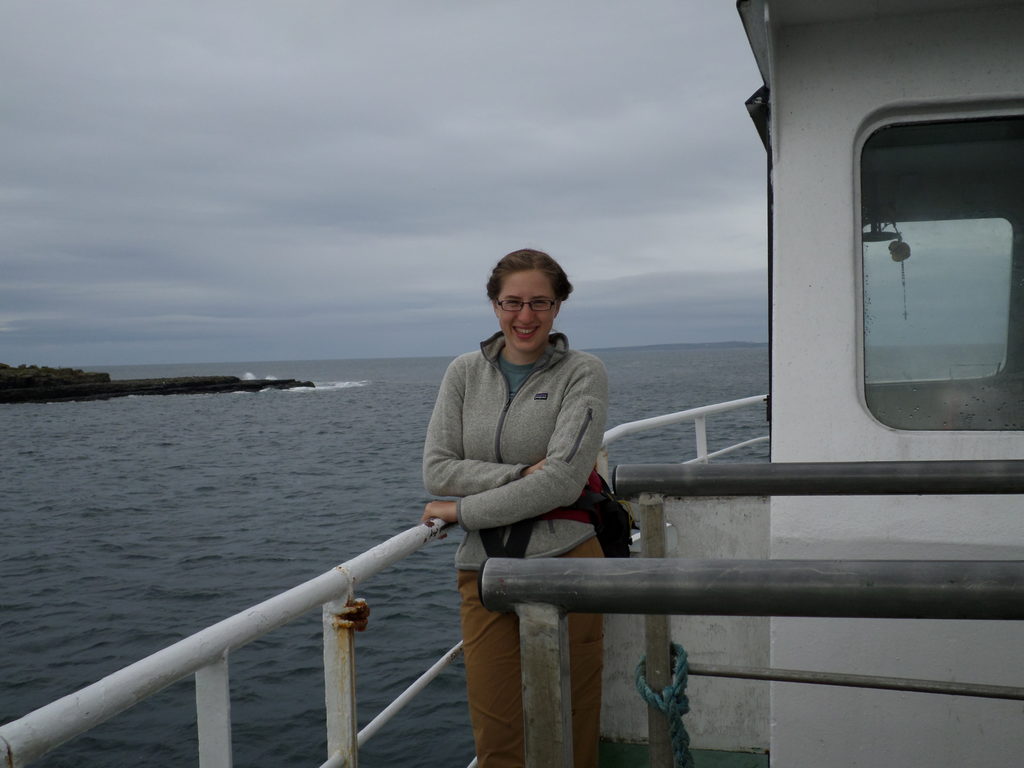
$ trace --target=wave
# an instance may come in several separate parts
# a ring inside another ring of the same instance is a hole
[[[345,381],[323,382],[314,382],[317,389],[333,390],[357,387],[363,387],[369,385],[371,381],[365,380],[359,381]]]
[[[314,387],[292,387],[284,391],[293,392],[314,391],[328,391],[352,388],[355,387],[363,387],[370,384],[370,380],[356,380],[354,381],[314,381]],[[262,376],[258,376],[251,372],[247,371],[240,378],[246,381],[254,381],[258,380],[273,381],[279,380],[277,376],[270,375]]]
[[[359,387],[368,386],[371,382],[367,380],[361,381],[332,381],[324,382],[318,381],[314,382],[315,387],[294,387],[284,391],[291,392],[318,391],[331,391]]]

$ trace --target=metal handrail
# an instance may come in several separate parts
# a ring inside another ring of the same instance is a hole
[[[526,722],[544,726],[526,730],[526,768],[555,768],[572,765],[570,696],[564,672],[568,663],[567,612],[666,615],[720,615],[1024,620],[1024,561],[889,561],[743,560],[577,559],[570,563],[556,559],[524,560],[491,557],[482,567],[481,601],[492,610],[515,610],[519,618]],[[752,674],[733,668],[702,670],[691,664],[690,673],[796,682],[803,682],[1021,700],[1024,696],[1023,688],[768,669],[751,670]],[[656,753],[651,740],[651,765],[671,765],[671,755],[662,750]]]
[[[762,436],[733,445],[712,453],[708,453],[707,430],[707,417],[767,402],[768,395],[758,395],[680,411],[621,424],[605,431],[602,444],[602,469],[607,470],[607,451],[610,444],[624,437],[655,429],[693,421],[695,430],[696,457],[686,463],[706,463],[709,459],[725,455],[743,447],[768,440],[769,436]]]
[[[482,600],[490,610],[515,611],[521,603],[546,604],[561,612],[646,614],[778,616],[987,620],[1024,620],[1024,561],[743,560],[597,559],[566,564],[556,559],[521,560],[493,558],[488,560],[481,575]],[[1024,700],[1024,687],[768,668],[688,664],[692,675],[845,686],[1016,700]]]
[[[358,735],[358,743],[360,748],[367,742],[387,723],[446,668],[463,654],[463,642],[459,641],[456,645],[445,654],[426,671],[361,730]]]
[[[774,668],[688,663],[688,673],[694,676],[713,677],[860,688],[1007,700],[1024,700],[1024,687],[905,678]]]
[[[764,435],[737,443],[707,454],[702,456],[699,456],[681,463],[686,464],[707,463],[712,459],[721,457],[737,451],[749,446],[769,441],[771,437]]]
[[[333,630],[354,631],[352,626],[342,628],[345,604],[351,604],[354,586],[442,536],[445,525],[418,525],[401,533],[321,575],[183,639],[76,692],[48,704],[0,727],[0,766],[22,768],[68,740],[100,724],[190,674],[197,675],[197,710],[200,714],[200,766],[230,765],[230,702],[227,696],[227,662],[229,653],[322,605],[334,614]],[[357,748],[353,734],[348,749]],[[329,732],[329,742],[340,737]],[[328,680],[328,688],[339,680]]]
[[[704,417],[766,402],[768,395],[758,395],[695,408],[621,424],[608,430],[604,434],[604,445],[606,446],[623,437],[645,431],[653,429],[694,420],[699,417]]]
[[[480,576],[482,603],[491,611],[510,612],[523,602],[549,604],[567,612],[598,613],[745,616],[774,616],[972,620],[1024,620],[1024,560],[785,560],[612,558],[576,559],[569,563],[557,558],[488,558]]]
[[[441,657],[364,727],[358,733],[358,748],[362,747],[385,725],[389,722],[431,682],[458,658],[462,655],[463,644],[461,640]],[[343,768],[346,764],[346,756],[336,752],[319,768]],[[470,766],[475,764],[475,759]]]
[[[1024,494],[1024,461],[851,462],[708,465],[701,464],[619,465],[613,482],[619,494],[639,497],[645,544],[645,559],[574,561],[489,559],[481,571],[481,598],[490,610],[515,610],[520,620],[524,700],[528,722],[551,724],[550,730],[526,737],[527,767],[571,765],[571,738],[567,688],[557,683],[567,660],[567,612],[646,614],[647,679],[655,691],[670,683],[667,614],[1024,620],[1024,561],[978,561],[664,560],[663,510],[665,497],[722,496],[920,494]],[[718,668],[704,673],[726,676],[1015,699],[1024,699],[1023,688],[765,669]],[[672,757],[666,725],[660,717],[649,718],[650,765],[670,765]]]
[[[1024,460],[961,460],[955,461],[830,462],[756,463],[705,465],[651,464],[617,465],[614,479],[616,490],[625,495],[648,493],[677,496],[864,495],[1016,494],[1024,492]]]

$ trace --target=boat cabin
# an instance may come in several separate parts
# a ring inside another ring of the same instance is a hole
[[[926,462],[1024,459],[1024,7],[1021,2],[935,0],[823,3],[804,0],[741,0],[737,5],[764,83],[747,104],[767,153],[771,310],[771,462]],[[1024,753],[1024,724],[1020,702],[880,690],[693,677],[690,682],[692,712],[685,717],[694,746],[733,756],[734,765],[859,766],[1011,765]],[[1019,495],[946,494],[666,499],[666,517],[678,532],[677,557],[722,558],[914,560],[1021,560],[1024,556],[1024,519]],[[781,669],[1024,686],[1024,625],[1019,621],[953,621],[892,619],[709,617],[672,617],[672,635],[690,651],[691,659]],[[639,719],[605,707],[606,728],[615,739],[643,739]],[[610,644],[628,643],[628,623],[609,616]],[[611,674],[609,690],[627,684]]]
[[[936,0],[824,3],[801,0],[745,0],[738,5],[765,84],[751,105],[766,138],[770,210],[771,357],[771,454],[773,462],[932,461],[1024,458],[1024,58],[1024,3]],[[1024,722],[1019,702],[772,683],[761,721],[767,730],[764,746],[776,766],[860,766],[1011,765],[1024,753]],[[769,502],[767,553],[771,558],[955,559],[1020,560],[1024,555],[1024,519],[1019,496],[773,497]],[[776,618],[768,622],[770,666],[1024,686],[1022,622]]]

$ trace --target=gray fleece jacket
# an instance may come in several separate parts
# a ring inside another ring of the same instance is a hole
[[[607,407],[607,376],[602,362],[591,354],[569,349],[565,335],[552,333],[547,350],[513,398],[508,398],[508,387],[497,361],[505,342],[501,332],[482,342],[480,351],[464,354],[452,361],[444,377],[427,431],[423,467],[426,490],[433,495],[457,497],[458,521],[467,533],[455,556],[458,569],[478,570],[486,556],[478,530],[504,526],[575,502],[594,466],[603,436]],[[570,520],[544,520],[535,524],[526,557],[559,556],[595,535],[591,524]],[[521,472],[542,459],[547,459],[544,468],[525,477]]]

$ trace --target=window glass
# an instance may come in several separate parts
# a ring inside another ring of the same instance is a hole
[[[889,127],[871,136],[862,154],[863,323],[865,392],[868,409],[883,423],[901,429],[950,429],[999,430],[1024,428],[1024,369],[1021,348],[1024,290],[1015,227],[1024,198],[1020,177],[1010,170],[1017,164],[1024,172],[1024,136],[1019,119]]]
[[[898,223],[901,238],[891,253],[890,242],[865,242],[864,247],[864,286],[865,377],[868,383],[973,378],[996,375],[1003,366],[1006,347],[1011,266],[1012,229],[1006,219]]]

